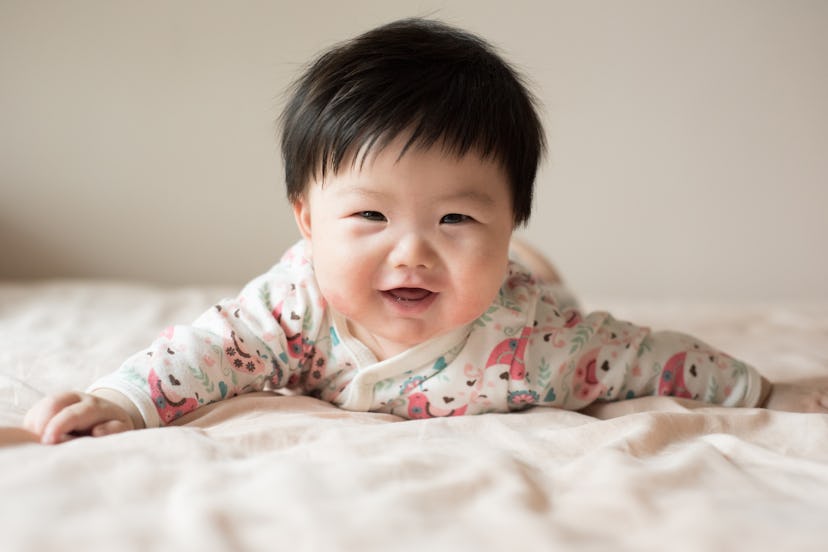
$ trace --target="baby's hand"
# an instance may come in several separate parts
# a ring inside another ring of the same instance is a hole
[[[790,382],[781,382],[773,384],[763,406],[770,409],[797,412],[805,412],[828,413],[828,377],[817,377]]]
[[[25,429],[39,436],[42,444],[58,444],[83,435],[97,437],[135,429],[142,427],[140,415],[127,399],[120,394],[102,393],[103,396],[77,392],[67,392],[44,398],[34,405],[26,414],[23,425]]]

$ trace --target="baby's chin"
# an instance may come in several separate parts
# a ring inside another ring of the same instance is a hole
[[[387,327],[379,329],[374,335],[386,343],[393,343],[400,351],[412,348],[455,331],[468,325],[474,320],[466,322],[464,321],[448,326],[442,326],[438,328],[431,328],[420,331],[396,332],[389,332]]]
[[[390,358],[457,329],[460,326],[434,328],[420,330],[411,328],[406,331],[394,331],[386,325],[381,328],[373,325],[365,326],[360,326],[350,319],[348,323],[350,333],[371,350],[380,361]]]

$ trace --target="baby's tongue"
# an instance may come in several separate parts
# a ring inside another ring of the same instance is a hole
[[[403,300],[412,301],[421,300],[428,296],[431,292],[428,290],[420,288],[396,288],[391,291],[393,295]]]

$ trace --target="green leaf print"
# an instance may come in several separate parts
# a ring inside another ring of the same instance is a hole
[[[492,317],[490,315],[497,311],[499,307],[496,305],[491,305],[486,312],[479,316],[474,322],[475,325],[479,327],[485,327],[488,323],[492,321]]]
[[[135,369],[132,365],[124,368],[124,374],[127,378],[127,379],[132,381],[140,387],[145,387],[147,384],[147,378]]]
[[[572,341],[572,346],[569,351],[571,355],[582,349],[590,340],[596,331],[591,326],[581,326],[576,330],[576,334]]]
[[[639,346],[638,355],[637,353],[638,359],[646,353],[652,351],[652,345],[649,335],[642,340]]]
[[[201,383],[202,386],[206,392],[210,393],[214,392],[215,388],[214,383],[210,379],[208,375],[200,368],[188,365],[187,367],[194,379]]]
[[[708,383],[707,388],[705,394],[703,398],[704,402],[713,403],[719,402],[717,399],[719,392],[719,387],[718,383],[715,378],[711,378]]]
[[[657,383],[661,376],[662,369],[662,365],[658,362],[654,362],[650,376],[643,387],[643,391],[649,392],[653,394],[657,394]]]
[[[538,387],[545,388],[550,381],[552,372],[551,367],[544,357],[542,359],[539,368],[538,377],[538,381],[537,383]]]
[[[268,310],[272,310],[273,306],[271,300],[270,284],[266,282],[259,288],[259,297],[263,304],[265,304]]]

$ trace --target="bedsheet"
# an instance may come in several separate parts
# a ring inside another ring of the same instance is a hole
[[[255,392],[201,409],[170,427],[126,433],[98,439],[80,438],[54,448],[28,444],[0,447],[0,519],[3,550],[507,550],[828,550],[828,416],[712,407],[684,400],[655,397],[595,406],[582,413],[535,408],[522,413],[407,421],[390,415],[346,412],[313,398]],[[165,288],[139,284],[85,281],[0,283],[0,426],[19,426],[27,408],[45,393],[82,388],[145,345],[170,323],[186,323],[234,289],[217,287]],[[828,301],[796,304],[699,304],[687,301],[653,302],[594,297],[585,304],[642,324],[690,332],[757,366],[775,380],[828,374]]]

